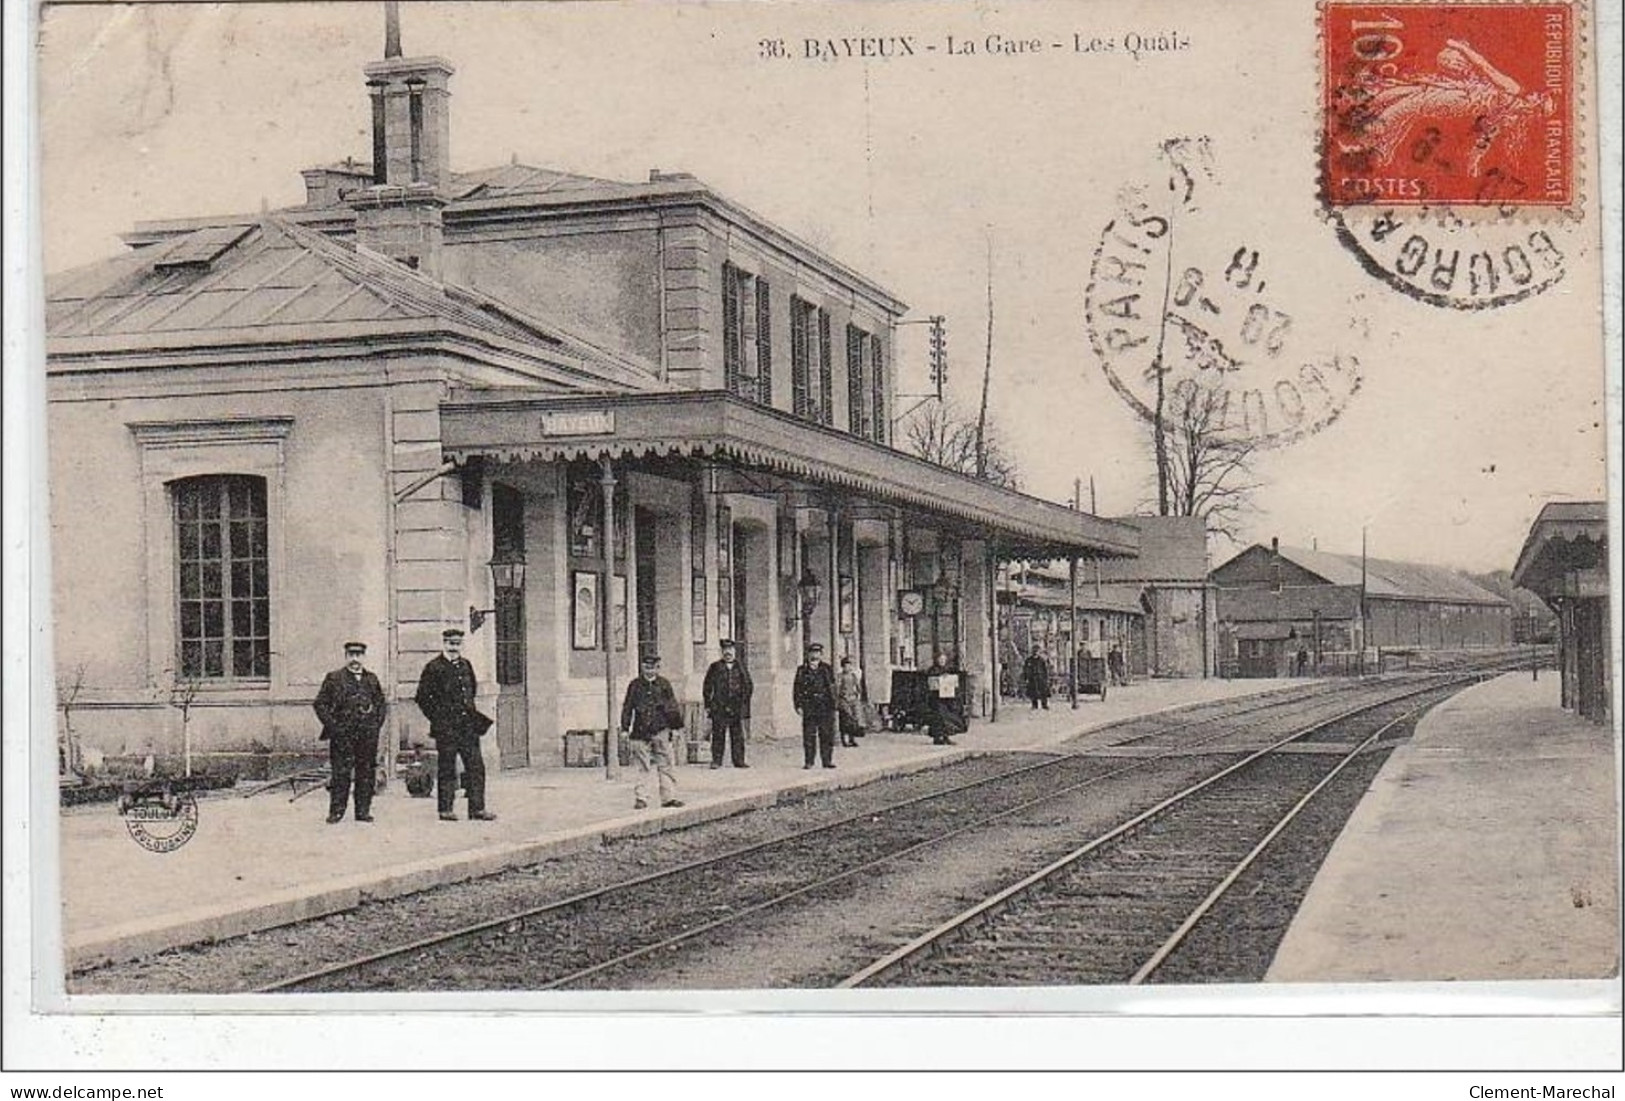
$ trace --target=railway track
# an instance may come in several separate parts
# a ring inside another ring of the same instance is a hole
[[[1132,758],[1113,758],[1085,753],[1046,756],[984,778],[871,812],[514,912],[307,972],[261,987],[266,991],[473,989],[552,989],[611,985],[629,970],[650,965],[687,944],[705,944],[793,903],[849,895],[872,873],[951,839],[1003,823],[1132,773],[1148,774],[1168,758],[1216,758],[1215,767],[1228,768],[1261,751],[1247,747],[1261,739],[1284,745],[1323,729],[1331,718],[1345,719],[1383,705],[1400,690],[1390,682],[1277,693],[1236,706],[1202,705],[1171,721],[1168,716],[1128,720],[1106,735],[1112,748],[1136,747]]]
[[[1460,688],[1446,683],[1330,720],[1261,749],[1174,794],[941,923],[841,981],[838,986],[999,986],[1056,983],[1154,983],[1279,837],[1359,757],[1386,736]],[[1330,753],[1283,755],[1278,750],[1310,740]],[[1180,978],[1199,982],[1204,972],[1194,969]]]

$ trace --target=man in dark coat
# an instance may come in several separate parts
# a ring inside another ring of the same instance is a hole
[[[348,807],[353,777],[356,822],[373,822],[370,807],[375,792],[376,764],[381,728],[388,708],[384,692],[375,674],[364,668],[365,643],[352,641],[344,643],[345,667],[327,673],[312,706],[322,726],[320,739],[328,742],[331,770],[328,824],[341,822]]]
[[[722,768],[725,747],[729,750],[733,767],[746,769],[745,753],[744,722],[749,719],[753,685],[750,675],[739,661],[736,644],[730,639],[724,639],[721,644],[722,658],[709,665],[703,685],[703,702],[711,723],[711,769]]]
[[[1050,693],[1048,664],[1036,646],[1025,660],[1023,667],[1023,679],[1025,693],[1031,702],[1032,709],[1048,709],[1048,705]]]
[[[475,708],[477,681],[471,665],[461,654],[464,632],[454,628],[442,632],[442,654],[428,662],[420,675],[415,702],[430,723],[430,735],[435,741],[437,757],[437,790],[439,816],[442,821],[457,821],[454,804],[457,788],[457,761],[461,759],[467,786],[469,820],[494,820],[497,816],[485,809],[485,769],[479,740],[491,722]]]
[[[926,671],[927,697],[927,728],[934,745],[953,745],[952,734],[962,729],[957,675],[952,669],[945,654],[937,653]]]
[[[793,706],[802,719],[805,770],[814,767],[815,755],[821,757],[823,768],[834,769],[835,721],[837,709],[837,694],[833,671],[823,660],[823,645],[813,642],[807,648],[807,660],[796,672],[793,687]]]
[[[649,772],[656,771],[658,778],[658,789],[662,807],[681,807],[685,804],[676,797],[676,778],[672,768],[670,732],[683,726],[682,713],[670,682],[659,674],[660,660],[659,655],[645,654],[640,660],[640,674],[629,683],[624,699],[620,719],[620,729],[627,734],[638,769],[638,777],[634,784],[634,810],[647,808],[646,783]]]

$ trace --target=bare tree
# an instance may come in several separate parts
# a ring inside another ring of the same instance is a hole
[[[82,663],[75,667],[71,680],[59,677],[56,684],[57,705],[63,716],[63,737],[59,750],[59,771],[71,775],[82,775],[82,763],[80,750],[72,722],[72,713],[84,688],[86,669]]]
[[[180,712],[182,725],[183,775],[189,778],[192,774],[192,743],[190,727],[192,711],[202,686],[202,679],[196,672],[173,671],[169,693],[168,703]]]
[[[1210,532],[1235,538],[1241,518],[1253,509],[1252,496],[1263,484],[1254,476],[1253,461],[1258,446],[1253,442],[1224,432],[1227,396],[1223,391],[1185,381],[1176,386],[1170,395],[1160,439],[1153,426],[1153,442],[1158,460],[1158,510],[1161,515],[1202,516]]]
[[[925,404],[906,419],[903,441],[905,450],[934,464],[1011,489],[1019,489],[1019,471],[1016,463],[1004,447],[996,425],[966,415],[954,403],[933,401]]]

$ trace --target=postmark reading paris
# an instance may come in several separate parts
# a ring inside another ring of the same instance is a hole
[[[1113,388],[1147,421],[1166,425],[1196,417],[1202,430],[1259,447],[1287,445],[1327,426],[1341,414],[1361,384],[1358,360],[1334,350],[1317,318],[1308,317],[1291,293],[1293,277],[1277,278],[1276,259],[1255,235],[1239,228],[1245,220],[1225,213],[1211,146],[1207,139],[1172,139],[1159,149],[1166,180],[1121,191],[1115,215],[1099,234],[1084,300],[1087,334]]]
[[[1576,45],[1579,9],[1570,3],[1344,3],[1328,0],[1321,5],[1322,63],[1321,201],[1341,241],[1367,271],[1401,292],[1431,305],[1470,310],[1506,305],[1536,295],[1561,280],[1565,271],[1568,225],[1577,217],[1580,198]]]

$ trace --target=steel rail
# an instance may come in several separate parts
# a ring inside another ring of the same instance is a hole
[[[258,994],[284,991],[395,959],[564,911],[663,880],[670,879],[738,859],[775,846],[786,845],[836,828],[857,824],[1009,779],[1056,768],[1089,753],[1059,753],[1052,757],[938,791],[930,792],[875,810],[864,811],[840,819],[574,894],[562,899],[469,924],[331,964],[321,966],[254,988]],[[811,891],[884,864],[1050,800],[1075,793],[1079,789],[1117,777],[1228,736],[1232,731],[1224,730],[1205,740],[1141,758],[987,817],[960,826],[800,888],[628,954],[601,963],[534,989],[551,989],[680,942]],[[1194,721],[1188,728],[1196,728],[1280,707],[1322,700],[1331,692],[1314,692],[1282,698],[1293,690],[1283,689],[1264,694],[1275,698],[1261,704],[1249,697],[1252,706]],[[1146,717],[1136,716],[1083,733],[1093,734]]]
[[[1376,743],[1390,729],[1418,715],[1424,708],[1417,707],[1385,723],[1348,753],[1283,815],[1267,833],[1220,881],[1128,981],[1129,986],[1143,984],[1187,938],[1190,933],[1310,802],[1326,788],[1350,763]]]
[[[1437,691],[1473,677],[1451,678],[1344,712],[1298,731],[1248,755],[1140,813],[911,940],[838,983],[836,988],[855,988],[896,969],[974,923],[989,919],[1015,900],[1101,848],[1122,837],[1221,780],[1292,743],[1335,724],[1412,697]]]
[[[695,927],[683,930],[657,942],[637,948],[538,986],[535,990],[550,990],[572,985],[736,923],[750,916],[770,910],[804,896],[881,867],[954,838],[1067,796],[1183,752],[1186,747],[1132,760],[1129,764],[1043,794],[1006,809],[963,824],[910,845],[785,892]],[[1070,754],[1044,763],[1045,768],[1089,753]],[[1233,732],[1226,729],[1208,740],[1217,741]],[[1237,718],[1263,708],[1255,708],[1227,718]],[[791,836],[803,836],[807,832],[822,832],[827,826]],[[873,818],[871,813],[857,818]]]

